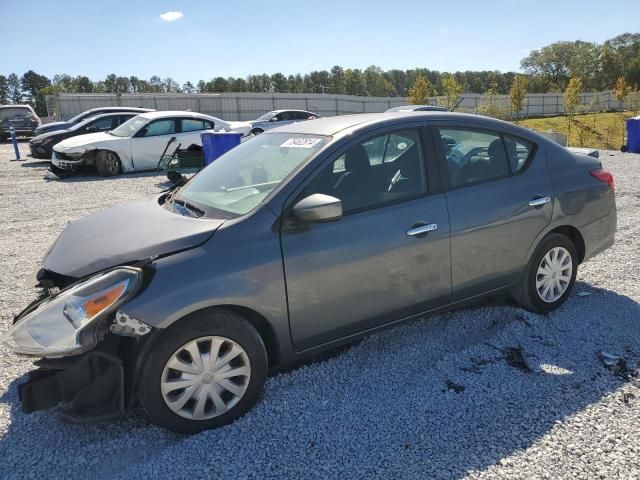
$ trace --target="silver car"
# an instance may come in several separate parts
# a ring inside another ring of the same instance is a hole
[[[312,112],[303,110],[274,110],[263,115],[257,119],[249,122],[251,126],[250,134],[256,135],[268,130],[292,123],[320,118],[320,116]]]
[[[217,159],[178,190],[108,209],[70,224],[53,244],[35,278],[42,295],[15,318],[15,323],[0,341],[12,351],[41,358],[29,380],[19,388],[23,408],[27,413],[63,403],[62,413],[77,420],[120,414],[139,401],[156,423],[174,431],[191,433],[231,423],[258,402],[267,374],[319,353],[424,314],[454,308],[488,295],[512,296],[526,310],[544,314],[560,307],[572,291],[579,265],[612,245],[617,224],[613,178],[595,158],[573,152],[527,129],[486,117],[440,112],[340,116],[292,124],[254,137]]]

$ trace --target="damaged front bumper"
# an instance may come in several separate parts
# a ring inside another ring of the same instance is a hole
[[[86,151],[69,154],[65,154],[58,152],[54,150],[51,159],[51,163],[56,167],[63,170],[72,171],[76,171],[82,167],[85,163],[85,157]]]
[[[79,356],[60,359],[42,359],[35,363],[38,369],[29,373],[29,380],[19,386],[19,395],[24,413],[48,409],[63,403],[60,412],[63,418],[73,422],[92,421],[122,415],[125,411],[125,366],[123,360],[114,347],[114,342],[104,342],[95,349]]]

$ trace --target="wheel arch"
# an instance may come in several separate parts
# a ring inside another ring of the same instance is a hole
[[[274,328],[264,316],[252,308],[235,304],[217,304],[196,309],[185,314],[173,321],[164,328],[158,330],[161,332],[170,326],[184,322],[189,320],[193,315],[208,311],[226,310],[238,314],[247,320],[256,330],[264,342],[267,352],[270,367],[279,365],[281,358],[281,354],[277,335]]]
[[[586,244],[583,236],[579,229],[575,226],[567,223],[559,225],[551,225],[541,232],[536,239],[531,245],[522,265],[522,269],[526,268],[531,258],[538,247],[544,240],[547,236],[553,233],[558,233],[567,237],[574,245],[578,254],[579,259],[578,264],[583,263],[586,253]]]
[[[556,227],[545,234],[543,238],[553,233],[558,233],[563,235],[570,239],[575,248],[579,258],[579,263],[582,263],[585,257],[586,247],[584,239],[582,235],[579,230],[575,227],[570,225],[564,225]]]

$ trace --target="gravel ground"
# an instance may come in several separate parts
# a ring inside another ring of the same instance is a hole
[[[261,403],[244,418],[225,428],[188,437],[171,434],[152,426],[139,412],[119,421],[80,425],[62,424],[53,411],[22,414],[16,392],[32,363],[0,350],[0,478],[199,478],[221,476],[228,478],[624,478],[640,478],[640,382],[627,378],[621,364],[607,367],[597,355],[602,350],[622,356],[630,369],[640,362],[640,155],[602,152],[603,164],[615,174],[619,217],[616,246],[580,267],[576,289],[563,308],[544,318],[507,305],[497,305],[434,316],[373,336],[333,357],[269,379]],[[163,176],[151,174],[129,175],[107,180],[92,175],[59,181],[48,175],[44,161],[15,162],[9,144],[0,145],[0,330],[5,331],[14,315],[33,298],[23,284],[66,223],[109,205],[155,193],[165,184]]]

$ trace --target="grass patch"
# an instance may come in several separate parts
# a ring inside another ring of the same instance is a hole
[[[586,147],[604,149],[618,150],[623,145],[626,132],[625,119],[633,116],[632,112],[622,112],[592,113],[575,115],[571,127],[571,132],[568,141],[568,146]],[[518,125],[541,132],[545,132],[551,129],[566,134],[569,130],[569,116],[557,116],[555,117],[532,118],[516,121]]]

